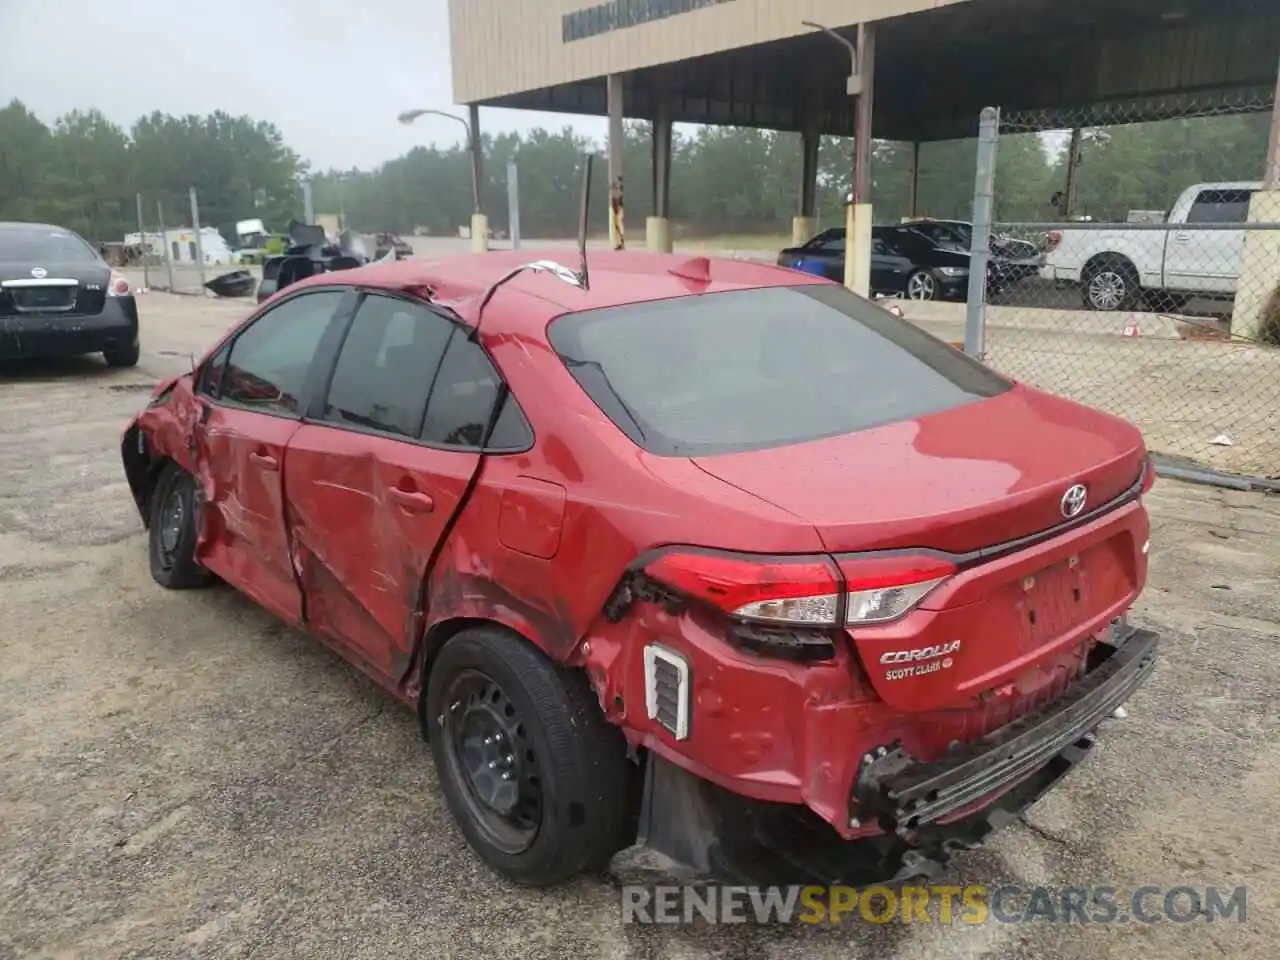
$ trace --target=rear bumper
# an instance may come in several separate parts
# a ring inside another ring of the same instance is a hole
[[[0,360],[59,357],[98,352],[115,346],[132,343],[139,333],[136,300],[132,297],[107,297],[101,313],[92,315],[70,313],[62,314],[30,314],[0,317]]]
[[[858,887],[943,877],[953,852],[978,846],[1033,805],[1087,756],[1093,744],[1092,731],[1151,676],[1159,639],[1149,631],[1133,630],[1102,647],[1101,662],[1045,709],[1027,715],[934,763],[918,763],[898,749],[866,762],[849,807],[865,820],[875,818],[882,832],[846,841],[804,806],[747,799],[694,776],[657,755],[649,754],[636,845],[615,858],[614,870],[624,874],[640,872],[682,879],[714,879],[749,883],[844,884]]]
[[[1079,746],[1101,722],[1127,701],[1152,673],[1157,659],[1158,636],[1150,631],[1133,629],[1114,643],[1097,646],[1105,658],[1047,707],[1026,715],[972,743],[957,746],[938,761],[919,763],[897,748],[863,765],[853,796],[855,810],[874,811],[881,826],[907,838],[921,829],[956,817],[1001,794],[1074,746]]]

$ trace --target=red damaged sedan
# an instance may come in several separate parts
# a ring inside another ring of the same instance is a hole
[[[297,628],[314,633],[418,713],[450,808],[471,845],[496,871],[523,883],[553,884],[627,849],[658,852],[657,862],[707,877],[863,884],[929,875],[1033,803],[1086,755],[1098,730],[1152,673],[1158,639],[1126,618],[1146,579],[1149,525],[1142,498],[1155,478],[1140,432],[1116,418],[1010,381],[841,286],[764,264],[618,252],[592,257],[590,275],[504,253],[382,264],[305,280],[274,296],[185,375],[161,384],[122,439],[123,466],[148,532],[152,576],[168,589],[225,581]]]

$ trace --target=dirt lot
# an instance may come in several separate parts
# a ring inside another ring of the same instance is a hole
[[[467,850],[444,807],[412,717],[322,647],[284,628],[227,589],[175,595],[156,588],[147,575],[144,537],[118,466],[118,433],[154,376],[180,369],[244,308],[152,293],[143,302],[145,359],[137,372],[112,372],[90,360],[0,372],[0,688],[0,958],[431,958],[435,957],[780,958],[1113,958],[1273,958],[1280,931],[1280,834],[1273,811],[1280,780],[1280,741],[1274,693],[1280,683],[1280,500],[1162,482],[1153,494],[1152,580],[1138,618],[1165,634],[1165,662],[1081,770],[988,848],[960,858],[956,878],[989,885],[1249,885],[1247,921],[1080,928],[1048,924],[842,926],[838,928],[623,928],[619,892],[595,877],[549,893],[514,889],[490,875]]]

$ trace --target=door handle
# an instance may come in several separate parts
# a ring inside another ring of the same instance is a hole
[[[390,497],[397,502],[399,506],[407,511],[417,513],[428,513],[434,509],[434,501],[428,494],[417,491],[409,491],[396,487],[389,487],[388,492]]]
[[[277,459],[267,454],[254,452],[249,455],[249,460],[265,470],[272,471],[278,470],[278,463]]]

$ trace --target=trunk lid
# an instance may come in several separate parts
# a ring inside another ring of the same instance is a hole
[[[101,312],[110,279],[111,269],[104,261],[86,259],[74,263],[0,260],[0,316],[73,312],[85,314],[95,314]]]
[[[703,458],[696,462],[704,470],[811,523],[832,555],[887,549],[924,549],[966,555],[959,570],[898,622],[849,628],[850,639],[877,694],[895,709],[916,713],[988,703],[998,716],[1001,702],[1032,703],[1059,690],[1081,663],[1082,642],[1127,610],[1145,582],[1148,520],[1140,502],[1108,511],[1054,536],[1050,532],[1064,524],[1063,495],[1077,483],[1086,487],[1086,502],[1077,519],[1116,499],[1139,481],[1147,452],[1137,429],[1109,415],[1021,386],[997,396],[916,419],[786,448]],[[1032,544],[987,559],[978,552],[1046,532]]]
[[[1138,479],[1147,453],[1138,429],[1107,414],[1019,385],[1002,394],[918,418],[807,443],[756,451],[694,458],[699,468],[812,524],[831,553],[910,547],[966,553],[1046,531],[1064,523],[1063,497],[1077,483],[1087,488],[1083,515],[1117,497]]]

